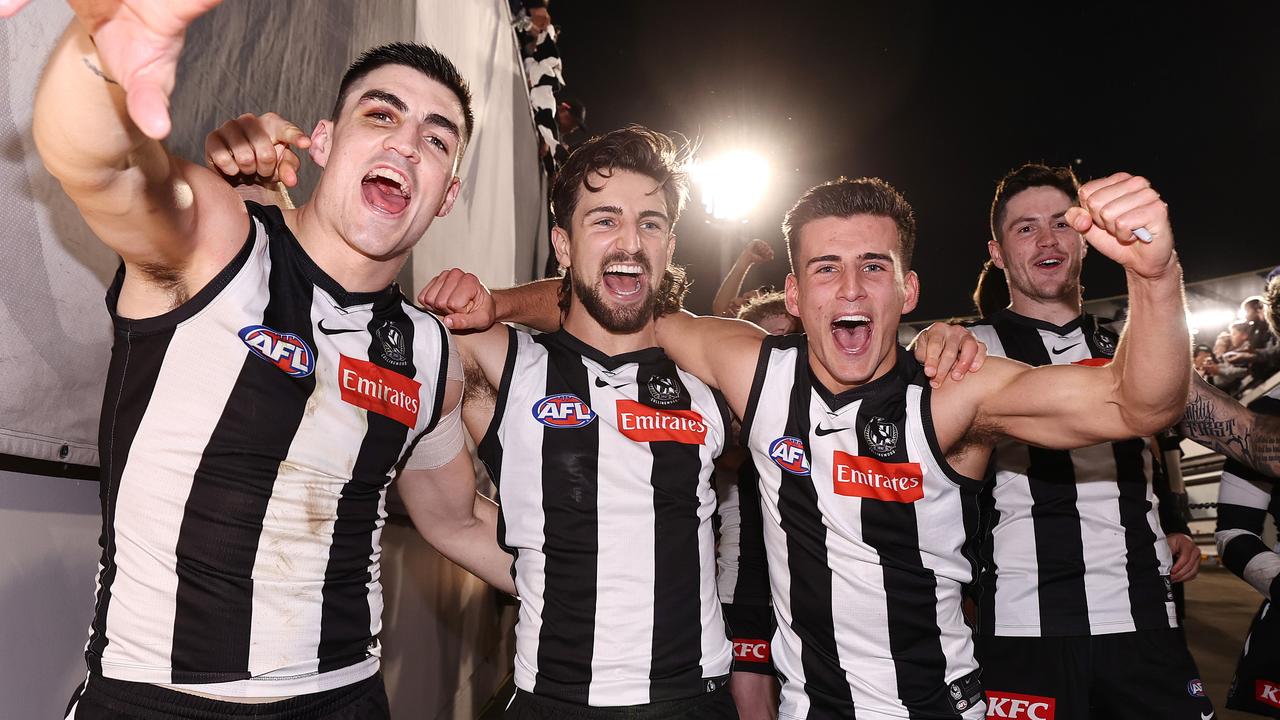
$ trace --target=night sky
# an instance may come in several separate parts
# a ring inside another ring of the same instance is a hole
[[[901,190],[917,211],[919,236],[914,266],[921,278],[922,299],[911,320],[969,314],[972,285],[986,255],[989,204],[995,184],[1006,171],[1028,160],[1072,165],[1083,180],[1123,170],[1146,175],[1169,204],[1188,282],[1280,263],[1276,216],[1280,115],[1280,13],[1259,2],[1127,5],[945,3],[791,2],[763,3],[554,0],[550,13],[558,28],[568,94],[585,102],[592,133],[635,122],[700,140],[704,157],[721,148],[747,146],[767,155],[774,169],[768,196],[743,228],[712,227],[695,201],[678,223],[677,261],[687,265],[696,280],[689,306],[705,312],[719,280],[719,244],[757,236],[772,242],[779,260],[747,278],[747,287],[781,283],[786,271],[780,226],[783,213],[808,186],[839,176],[881,176]],[[1090,257],[1083,272],[1087,298],[1124,293],[1123,272],[1101,257]]]

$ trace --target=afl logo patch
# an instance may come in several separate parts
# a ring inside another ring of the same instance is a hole
[[[537,401],[532,408],[533,418],[547,427],[556,428],[576,428],[586,426],[596,418],[596,414],[580,399],[575,394],[565,393],[545,397]]]
[[[296,334],[279,332],[261,325],[252,325],[241,329],[238,334],[247,347],[258,356],[292,377],[299,378],[306,377],[312,374],[315,368],[315,357],[310,347]]]
[[[863,436],[868,448],[878,455],[884,456],[892,453],[897,449],[898,439],[898,428],[895,424],[881,417],[872,417],[867,423],[863,430]]]
[[[795,475],[806,476],[810,475],[810,466],[803,442],[797,438],[790,436],[784,436],[773,441],[769,448],[768,454],[771,460],[782,469]]]

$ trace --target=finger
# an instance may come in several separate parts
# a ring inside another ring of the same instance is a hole
[[[1093,180],[1081,185],[1078,194],[1083,204],[1088,204],[1096,193],[1101,190],[1117,183],[1126,181],[1133,176],[1124,172],[1120,172],[1109,176]]]
[[[1074,230],[1081,233],[1087,233],[1093,226],[1093,220],[1088,211],[1081,207],[1074,206],[1068,208],[1064,217]]]
[[[238,175],[240,171],[230,148],[230,144],[225,134],[225,125],[207,136],[205,149],[206,163],[210,168],[226,176],[233,176]]]
[[[272,138],[256,117],[250,114],[246,114],[239,117],[236,123],[241,129],[253,153],[253,159],[252,174],[265,178],[273,177],[276,173],[277,156]]]
[[[273,142],[282,143],[303,149],[309,147],[311,142],[309,135],[296,125],[274,112],[266,112],[260,118],[261,122],[271,136]]]
[[[952,379],[959,381],[963,380],[964,376],[971,370],[973,362],[979,351],[980,342],[970,336],[962,344],[957,355],[956,361],[951,373]]]
[[[0,0],[0,17],[9,17],[15,14],[26,5],[29,0]]]
[[[1101,208],[1120,197],[1150,187],[1150,183],[1146,178],[1139,176],[1133,176],[1126,173],[1118,173],[1107,178],[1096,187],[1090,189],[1087,197],[1082,193],[1081,198],[1083,204],[1091,209]]]
[[[1128,242],[1141,241],[1145,243],[1151,243],[1158,237],[1163,236],[1167,230],[1167,210],[1162,201],[1156,201],[1156,205],[1147,205],[1141,206],[1119,216],[1114,223],[1115,227],[1112,233],[1116,238]],[[1141,237],[1144,233],[1146,238]]]
[[[433,278],[420,292],[418,297],[421,305],[428,308],[435,309],[439,307],[436,301],[439,288],[447,272],[442,272]]]
[[[171,129],[167,93],[153,80],[142,80],[131,83],[126,96],[126,106],[129,116],[137,127],[147,136],[160,141],[169,135]]]
[[[948,374],[954,374],[958,360],[960,347],[963,343],[963,339],[952,338],[950,328],[944,338],[944,343],[937,362],[937,374],[935,379],[939,386],[944,382]]]
[[[447,316],[443,319],[446,326],[452,330],[464,330],[479,329],[481,324],[477,321],[472,313],[454,313]]]
[[[277,155],[277,175],[282,183],[283,181],[287,187],[294,187],[297,182],[297,172],[300,167],[300,161],[298,157],[284,145],[277,145],[275,148]]]
[[[452,308],[469,312],[475,309],[480,293],[480,286],[474,275],[466,274],[455,287],[450,298],[450,304]]]
[[[1147,187],[1139,190],[1118,196],[1105,204],[1096,208],[1093,215],[1118,238],[1128,237],[1131,233],[1120,234],[1117,223],[1121,217],[1137,212],[1146,212],[1139,220],[1147,221],[1162,225],[1160,216],[1166,210],[1158,194],[1153,188]]]
[[[226,174],[233,175],[257,175],[257,161],[252,142],[248,137],[245,129],[240,122],[234,120],[227,123],[220,129],[219,133],[232,159],[232,170]]]
[[[450,271],[443,283],[437,298],[443,308],[451,312],[456,312],[464,307],[455,304],[455,294],[458,284],[461,280],[461,272],[455,271]]]

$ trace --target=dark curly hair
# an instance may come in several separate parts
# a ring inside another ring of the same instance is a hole
[[[665,134],[637,125],[629,126],[593,137],[574,151],[556,177],[552,190],[552,210],[557,226],[568,232],[577,206],[584,192],[599,192],[602,188],[591,185],[590,178],[593,173],[609,178],[614,171],[630,171],[653,178],[663,195],[672,228],[679,217],[689,196],[689,179],[685,169],[689,152],[688,143],[680,144]],[[691,282],[682,266],[668,265],[658,289],[654,312],[656,317],[680,310]],[[559,305],[562,312],[567,312],[572,294],[571,280],[566,272],[559,292]]]

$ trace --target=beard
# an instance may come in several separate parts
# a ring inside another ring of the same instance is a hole
[[[572,291],[582,304],[587,313],[606,330],[615,334],[629,334],[641,331],[653,317],[657,301],[657,290],[652,283],[648,283],[644,299],[640,302],[621,307],[612,306],[604,299],[601,287],[603,280],[599,280],[593,285],[589,285],[570,269]],[[641,265],[647,277],[651,274],[648,259],[641,255],[637,257],[609,257],[601,264],[602,268],[614,262],[635,262]]]

